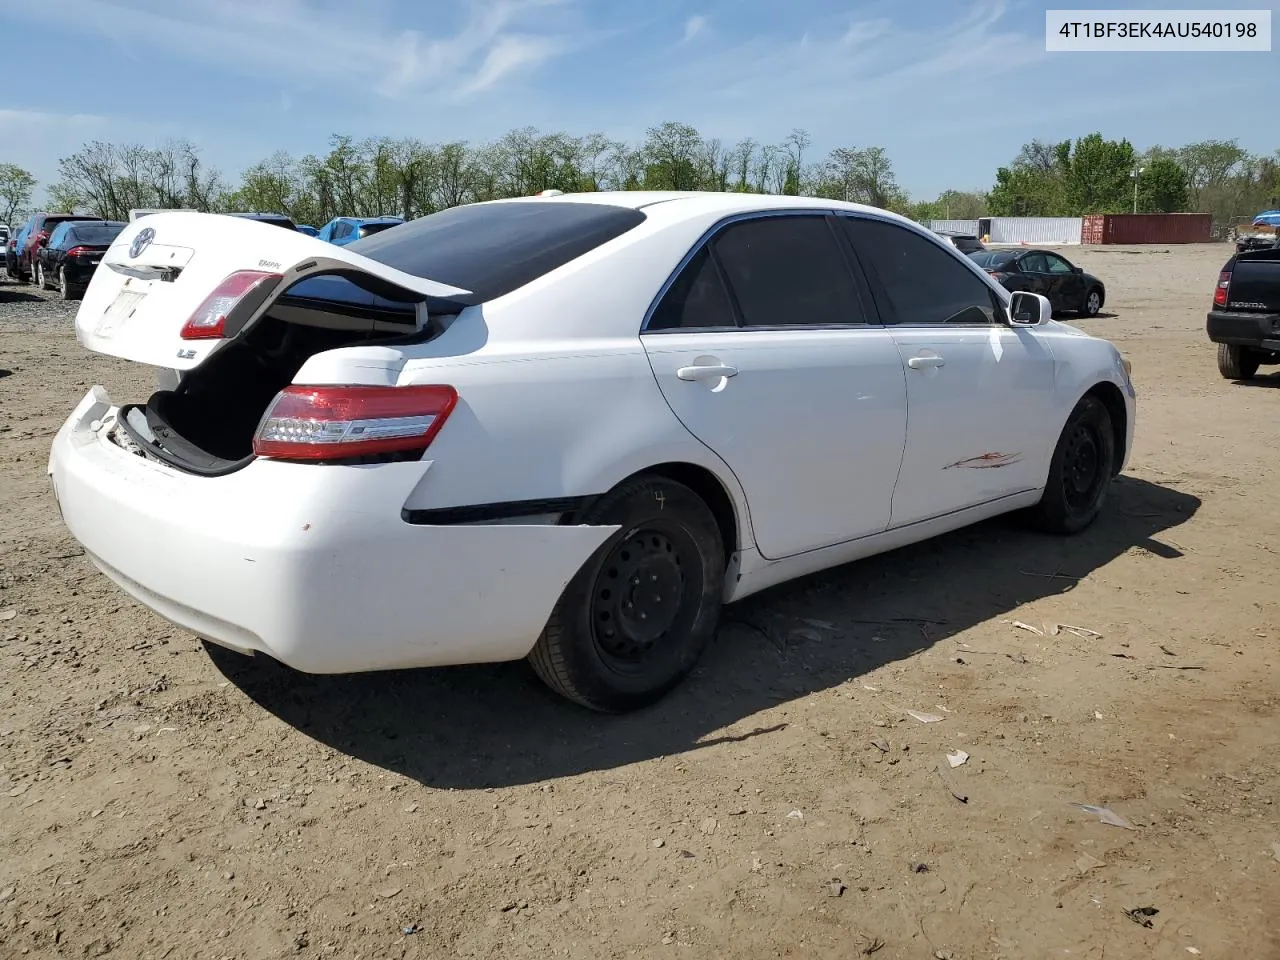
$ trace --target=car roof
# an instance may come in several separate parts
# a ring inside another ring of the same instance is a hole
[[[488,203],[595,203],[642,210],[651,216],[659,215],[664,219],[680,220],[704,217],[709,215],[730,216],[737,214],[794,209],[817,209],[871,214],[910,226],[918,231],[925,230],[921,226],[905,217],[880,208],[858,203],[811,197],[765,194],[699,191],[600,191],[585,193],[569,193],[546,197],[530,196],[484,201]]]

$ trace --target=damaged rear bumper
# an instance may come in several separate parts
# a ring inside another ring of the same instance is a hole
[[[400,509],[430,469],[422,462],[355,466],[297,464],[260,460],[233,474],[215,478],[190,476],[123,450],[105,436],[115,409],[102,387],[94,387],[55,436],[48,467],[64,522],[96,565],[126,592],[174,623],[216,643],[245,652],[263,652],[305,673],[335,673],[519,659],[530,650],[566,583],[616,527],[498,524],[423,526],[403,522]]]

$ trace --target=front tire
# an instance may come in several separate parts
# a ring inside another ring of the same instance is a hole
[[[616,713],[637,709],[657,701],[680,682],[694,666],[717,627],[723,594],[726,563],[721,533],[709,506],[688,487],[660,476],[643,475],[621,484],[574,519],[579,523],[621,526],[589,559],[565,588],[529,658],[534,671],[552,690],[592,710]]]
[[[1255,376],[1261,363],[1255,352],[1246,347],[1240,345],[1223,343],[1218,345],[1217,363],[1219,371],[1223,378],[1235,381],[1249,380]]]
[[[1095,317],[1100,313],[1104,300],[1102,291],[1096,287],[1093,287],[1088,290],[1081,304],[1080,312],[1083,316],[1090,317]]]
[[[34,267],[34,283],[37,288],[42,291],[48,289],[47,282],[42,265],[38,261]]]
[[[1076,534],[1090,526],[1100,513],[1113,479],[1116,462],[1116,438],[1109,412],[1099,398],[1088,394],[1074,408],[1061,434],[1052,458],[1047,484],[1040,503],[1031,510],[1031,519],[1041,530],[1062,534]]]

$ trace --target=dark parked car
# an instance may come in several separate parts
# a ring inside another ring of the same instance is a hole
[[[1215,287],[1211,310],[1207,316],[1206,330],[1210,341],[1218,345],[1217,362],[1221,376],[1233,380],[1248,380],[1255,376],[1260,366],[1280,363],[1280,240],[1272,248],[1236,254],[1224,264]]]
[[[36,284],[42,289],[57,289],[64,300],[75,299],[82,295],[103,257],[104,253],[126,224],[119,221],[85,222],[66,221],[55,228],[47,244],[40,250],[36,265]]]
[[[40,249],[45,245],[57,224],[68,221],[90,221],[103,222],[103,218],[89,215],[63,214],[40,212],[34,214],[25,222],[18,235],[16,249],[16,278],[24,282],[34,282],[35,267]]]
[[[1086,316],[1097,316],[1105,301],[1105,285],[1096,277],[1088,274],[1053,251],[1038,249],[1018,249],[1014,250],[986,250],[968,254],[975,263],[1010,291],[1027,291],[1048,297],[1055,311],[1071,311]]]
[[[228,215],[247,219],[251,219],[296,231],[297,227],[292,219],[284,214],[255,212],[236,212]]]
[[[987,249],[977,236],[949,231],[934,231],[940,236],[947,241],[960,252],[964,254],[986,250]]]

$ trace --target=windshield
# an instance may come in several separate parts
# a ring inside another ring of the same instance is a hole
[[[985,269],[994,269],[1006,267],[1015,259],[1016,254],[1008,251],[995,251],[983,250],[967,254],[977,265]]]

